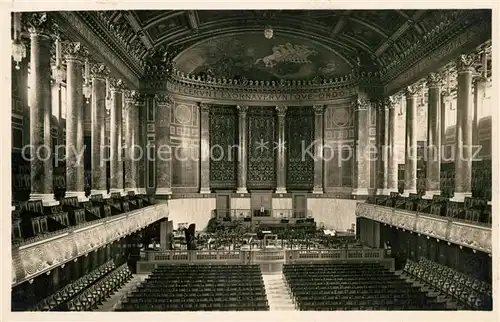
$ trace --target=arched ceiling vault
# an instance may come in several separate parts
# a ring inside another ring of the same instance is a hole
[[[370,66],[382,73],[395,67],[398,61],[405,60],[408,55],[418,54],[419,50],[414,46],[430,34],[435,38],[436,34],[445,33],[450,24],[457,23],[466,15],[464,10],[273,10],[133,10],[131,11],[102,11],[85,13],[86,21],[106,27],[122,45],[124,51],[130,58],[129,65],[134,65],[137,72],[144,69],[151,56],[162,51],[170,51],[169,57],[174,57],[181,53],[185,53],[187,48],[193,48],[217,36],[222,38],[246,32],[253,34],[260,32],[262,37],[258,39],[252,36],[252,42],[266,42],[263,32],[266,25],[270,25],[274,31],[274,38],[283,37],[283,45],[310,47],[313,43],[323,48],[329,48],[333,56],[350,66],[359,65]],[[276,43],[267,51],[272,54],[276,46],[282,46]]]

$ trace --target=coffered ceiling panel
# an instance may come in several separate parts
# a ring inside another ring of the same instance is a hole
[[[491,12],[487,10],[137,10],[133,11],[88,11],[79,13],[83,20],[99,32],[99,28],[137,74],[142,74],[155,56],[155,64],[164,62],[166,57],[178,57],[177,61],[197,60],[203,65],[186,69],[192,72],[207,72],[218,64],[199,51],[199,44],[207,44],[218,39],[244,34],[252,35],[247,38],[239,37],[237,43],[232,44],[224,43],[228,51],[220,55],[241,55],[227,60],[224,64],[234,63],[239,66],[234,70],[225,69],[230,75],[246,75],[249,68],[263,77],[271,75],[292,79],[309,68],[316,71],[325,67],[326,55],[308,56],[311,66],[303,66],[299,74],[294,63],[279,72],[267,70],[265,65],[258,67],[248,61],[271,56],[289,55],[292,48],[300,52],[301,48],[328,52],[335,63],[335,70],[341,70],[339,63],[353,67],[362,65],[365,70],[368,65],[373,67],[370,71],[379,71],[393,77],[402,71],[400,66],[414,62],[426,54],[422,46],[431,46],[432,42],[441,43],[447,39],[449,33],[454,33],[470,26],[469,20],[477,21],[491,19]],[[273,36],[270,41],[264,37],[264,29],[269,25],[273,30]],[[248,55],[248,50],[258,52],[260,56]],[[220,67],[216,74],[222,78]],[[193,58],[196,52],[203,57]],[[316,46],[322,50],[310,49]],[[238,61],[245,62],[242,66]],[[187,53],[192,48],[192,54]]]

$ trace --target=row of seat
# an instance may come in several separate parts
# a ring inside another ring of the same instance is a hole
[[[194,265],[178,265],[160,266],[138,287],[122,302],[119,311],[192,311],[202,310],[204,311],[253,310],[257,311],[268,310],[268,305],[262,277],[259,266],[255,265]]]
[[[102,195],[98,194],[91,196],[89,201],[84,202],[80,202],[77,197],[68,197],[61,199],[59,205],[49,206],[44,206],[41,200],[23,202],[16,205],[12,213],[12,239],[13,245],[29,242],[34,242],[58,233],[62,230],[69,227],[130,211],[130,210],[137,209],[150,205],[153,201],[150,197],[142,195],[135,195],[133,191],[125,196],[121,196],[120,193],[112,193],[109,199],[104,199]]]
[[[491,224],[492,216],[491,207],[486,199],[466,197],[463,203],[455,202],[443,196],[435,196],[431,199],[423,199],[421,194],[411,194],[407,197],[403,197],[396,192],[391,192],[390,196],[376,196],[368,198],[367,202],[384,206],[430,214],[443,217],[454,218],[473,222],[477,222]]]
[[[57,311],[64,310],[66,303],[77,296],[100,279],[116,268],[114,261],[110,260],[97,268],[88,274],[67,285],[52,295],[46,298],[36,305],[29,311]]]
[[[414,278],[426,284],[433,289],[457,301],[461,305],[469,309],[478,310],[490,310],[492,307],[492,286],[482,281],[475,280],[471,277],[456,271],[448,267],[421,257],[418,262],[407,260],[404,268],[404,272]]]
[[[284,280],[298,309],[303,310],[401,310],[417,309],[440,310],[445,309],[445,304],[438,301],[436,297],[430,297],[419,289],[404,281],[394,274],[376,263],[342,263],[338,264],[290,264],[284,265]]]
[[[67,309],[70,311],[91,311],[94,309],[113,294],[132,278],[132,273],[127,264],[124,264],[90,287],[84,290],[81,295],[68,302]]]

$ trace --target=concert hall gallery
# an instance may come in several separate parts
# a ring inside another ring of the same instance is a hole
[[[491,311],[493,307],[492,224],[492,149],[492,9],[367,10],[300,10],[135,10],[12,12],[11,30],[12,47],[11,164],[11,311],[133,312],[146,311]]]

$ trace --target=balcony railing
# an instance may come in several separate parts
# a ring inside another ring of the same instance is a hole
[[[12,248],[12,285],[16,285],[39,275],[63,264],[73,259],[91,252],[116,240],[120,239],[157,221],[168,216],[168,205],[165,203],[150,206],[114,216],[108,217],[90,224],[84,224],[71,227],[53,235],[49,238],[44,239]]]
[[[452,243],[488,253],[492,253],[492,228],[486,224],[466,222],[455,218],[438,216],[425,213],[420,213],[416,211],[406,210],[366,203],[358,203],[356,207],[356,216],[367,218],[380,222],[435,238]]]
[[[255,251],[243,250],[217,250],[213,251],[197,250],[147,251],[141,255],[141,261],[137,263],[138,273],[145,273],[150,272],[159,265],[176,264],[184,264],[188,263],[197,264],[215,263],[224,264],[264,264],[312,262],[316,261],[321,262],[349,261],[378,262],[392,268],[393,263],[393,259],[386,258],[383,249],[351,248],[347,249],[342,249],[291,250],[277,249]]]
[[[245,218],[254,218],[254,220],[261,220],[265,221],[267,218],[282,219],[304,219],[312,217],[312,213],[310,210],[304,211],[300,211],[292,209],[264,209],[262,213],[259,209],[215,209],[212,214],[219,218],[231,218],[231,220],[242,220]]]

